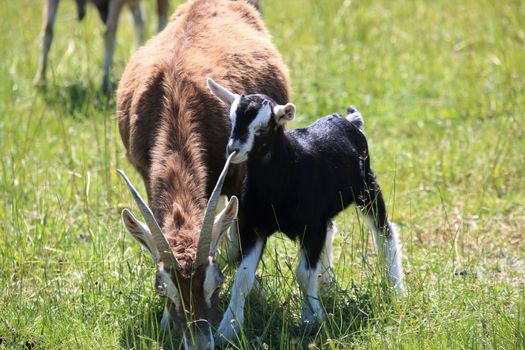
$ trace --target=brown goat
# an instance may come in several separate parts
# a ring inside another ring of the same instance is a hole
[[[263,92],[282,105],[289,100],[288,72],[272,42],[259,14],[254,7],[241,1],[195,0],[181,6],[171,18],[166,28],[135,53],[125,70],[117,92],[117,111],[120,133],[130,161],[142,176],[155,220],[148,226],[141,224],[126,211],[122,216],[127,229],[152,255],[157,263],[157,290],[159,295],[168,297],[162,326],[167,326],[170,314],[179,332],[184,334],[185,347],[190,348],[192,344],[200,348],[213,344],[210,322],[217,310],[218,292],[222,279],[221,271],[213,259],[219,239],[237,212],[237,200],[230,200],[226,208],[216,219],[211,233],[206,231],[207,219],[214,211],[216,189],[221,190],[221,180],[215,187],[226,158],[226,145],[230,128],[229,110],[208,91],[205,78],[211,76],[225,86],[241,93]],[[239,193],[245,170],[242,166],[233,165],[221,193],[231,196]],[[166,255],[166,250],[173,254],[173,259]],[[151,237],[156,235],[152,231],[160,232],[160,237]],[[206,202],[212,194],[207,211]]]

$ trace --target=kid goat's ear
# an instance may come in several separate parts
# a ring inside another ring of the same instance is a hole
[[[273,109],[276,121],[279,125],[283,125],[289,121],[293,120],[295,116],[296,109],[295,105],[291,103],[287,103],[286,105],[276,105]]]
[[[212,78],[208,77],[207,80],[207,85],[212,94],[225,103],[226,105],[231,106],[235,99],[238,95],[230,91],[213,80]]]

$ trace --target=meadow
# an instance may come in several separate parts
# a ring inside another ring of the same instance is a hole
[[[339,232],[335,242],[335,271],[338,283],[322,298],[330,319],[317,329],[299,329],[300,295],[293,274],[298,259],[295,245],[279,235],[272,238],[258,272],[264,293],[249,300],[243,338],[230,348],[301,349],[395,348],[414,349],[525,349],[525,1],[464,0],[460,1],[263,0],[264,19],[289,69],[298,117],[291,127],[302,127],[325,115],[344,111],[350,103],[363,112],[373,165],[386,198],[390,217],[400,226],[408,295],[395,298],[383,285],[372,238],[353,206],[336,218]],[[42,14],[40,0],[19,0],[0,3],[0,349],[139,349],[180,348],[179,340],[163,339],[157,331],[163,305],[153,289],[154,265],[120,224],[120,211],[126,206],[138,211],[114,169],[123,168],[144,193],[138,174],[126,160],[116,125],[115,101],[100,92],[104,29],[93,6],[89,8],[85,21],[78,24],[73,1],[61,1],[50,58],[49,85],[44,91],[31,86],[37,65]],[[115,84],[137,46],[129,15],[121,16],[113,75]],[[149,36],[156,26],[154,1],[145,1]],[[227,282],[222,294],[225,308],[234,270],[226,269]],[[181,1],[171,1],[172,11]]]

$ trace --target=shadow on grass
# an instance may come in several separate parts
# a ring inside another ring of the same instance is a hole
[[[60,86],[53,84],[47,87],[41,88],[44,98],[45,103],[49,106],[55,108],[60,109],[65,113],[75,118],[83,118],[93,114],[115,109],[114,92],[108,93],[103,92],[100,87],[95,85],[90,82],[76,82],[64,86]]]
[[[342,289],[338,287],[322,297],[322,302],[326,312],[326,320],[320,324],[314,325],[300,324],[300,314],[301,304],[300,297],[296,295],[286,298],[275,298],[271,296],[264,297],[251,295],[245,309],[246,316],[242,336],[228,345],[223,347],[229,349],[259,349],[264,348],[275,349],[308,349],[314,347],[329,347],[333,342],[342,341],[347,345],[357,333],[375,321],[377,312],[374,311],[377,297],[370,289],[353,287],[349,289]]]
[[[300,349],[307,349],[313,346],[324,347],[337,340],[341,340],[348,344],[355,333],[368,327],[376,319],[374,309],[376,297],[370,289],[353,287],[349,289],[337,289],[325,295],[322,299],[327,315],[326,321],[319,325],[300,325],[300,298],[296,295],[283,299],[269,295],[251,294],[245,308],[246,317],[241,337],[229,344],[221,343],[218,339],[216,345],[226,349],[257,349],[261,348]],[[121,336],[121,347],[127,349],[182,349],[182,338],[174,334],[162,334],[159,330],[160,320],[162,316],[162,307],[156,306],[149,310],[144,310],[135,314],[124,326]],[[229,298],[223,298],[224,309]]]

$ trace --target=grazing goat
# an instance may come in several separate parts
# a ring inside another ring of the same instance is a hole
[[[157,290],[160,296],[166,296],[166,306],[161,326],[169,329],[174,322],[176,331],[183,335],[187,349],[192,343],[201,348],[213,343],[213,335],[210,330],[211,317],[218,311],[218,292],[223,276],[213,257],[221,234],[235,216],[236,200],[230,200],[228,209],[212,228],[208,220],[213,221],[213,207],[205,213],[206,203],[212,192],[226,160],[225,150],[231,125],[227,108],[210,93],[206,86],[206,76],[212,75],[229,88],[247,93],[261,91],[280,103],[287,103],[289,96],[288,73],[256,9],[243,1],[194,0],[181,6],[171,18],[166,28],[150,40],[134,54],[124,72],[117,91],[117,113],[120,134],[129,160],[142,176],[154,218],[148,218],[147,206],[140,200],[148,225],[141,224],[126,211],[123,215],[124,223],[129,232],[152,254],[157,264]],[[224,183],[223,194],[230,196],[240,193],[246,166],[234,165]]]
[[[229,107],[232,127],[226,151],[233,156],[232,163],[242,163],[246,161],[247,169],[246,179],[240,199],[240,214],[243,218],[239,228],[243,257],[234,282],[230,304],[217,332],[228,339],[234,338],[243,320],[243,306],[253,284],[257,265],[268,237],[276,231],[281,231],[289,237],[300,241],[301,253],[296,275],[303,296],[302,321],[311,322],[323,319],[323,310],[318,298],[318,273],[326,277],[331,267],[332,245],[334,229],[332,218],[349,205],[355,202],[368,217],[375,234],[378,246],[382,246],[391,282],[399,292],[403,292],[402,271],[397,235],[393,225],[388,220],[383,197],[370,166],[367,141],[364,134],[362,117],[356,109],[350,108],[346,119],[336,114],[322,118],[306,128],[284,132],[284,124],[294,118],[295,106],[290,103],[283,105],[264,94],[242,95],[233,93],[208,78],[208,85],[213,94]]]
[[[120,13],[126,3],[129,7],[133,16],[135,29],[139,45],[143,43],[145,38],[144,17],[140,2],[140,0],[76,0],[78,17],[79,21],[83,19],[85,15],[85,7],[88,2],[92,3],[96,6],[102,21],[107,27],[104,39],[105,43],[104,72],[102,87],[104,91],[108,91],[110,86],[110,70],[114,53],[116,32]],[[44,7],[44,16],[43,27],[41,37],[41,52],[39,60],[39,67],[34,80],[35,85],[42,86],[46,84],[46,79],[48,56],[53,38],[54,26],[60,0],[46,0]],[[158,24],[158,31],[162,30],[165,26],[167,22],[168,10],[168,0],[157,0]]]

